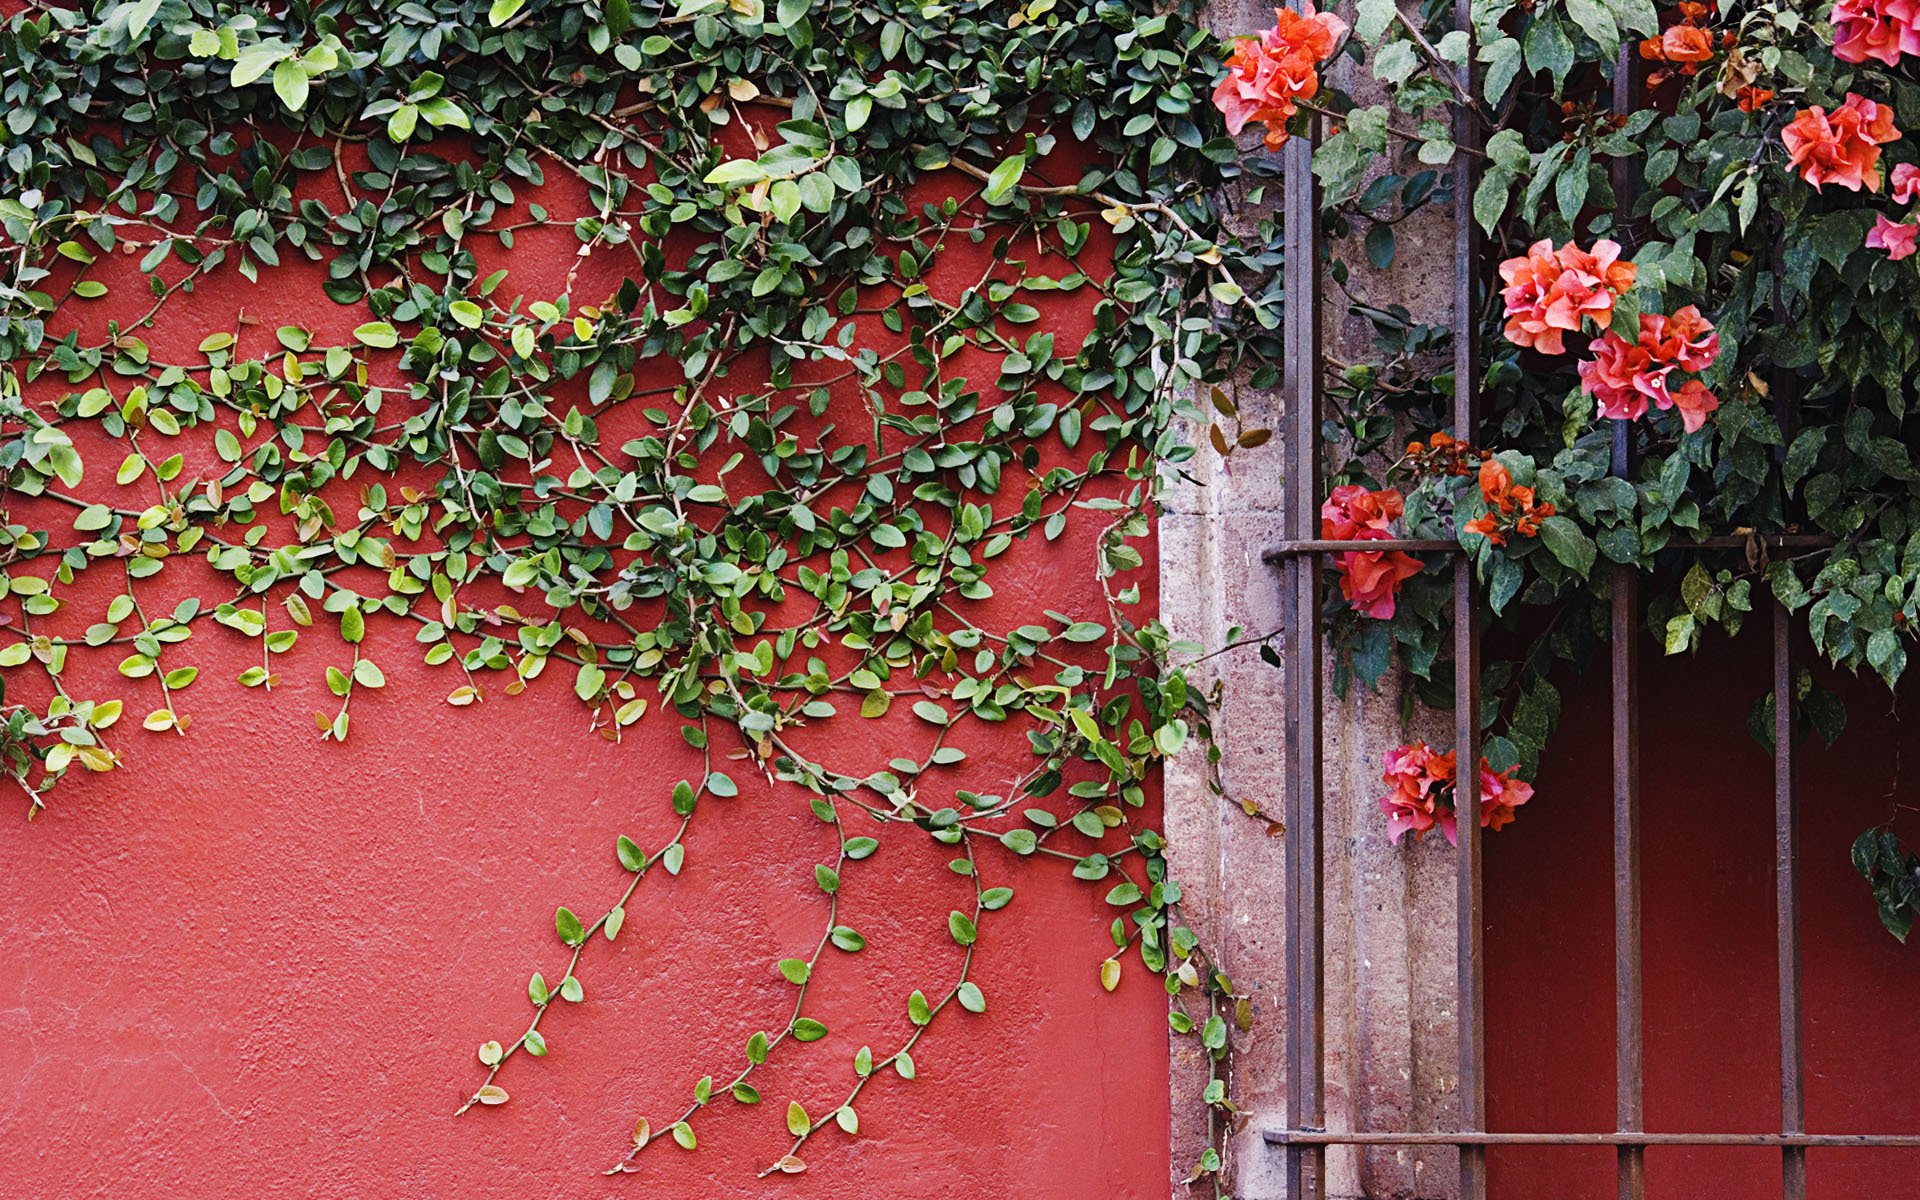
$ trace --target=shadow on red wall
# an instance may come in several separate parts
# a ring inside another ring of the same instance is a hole
[[[1650,641],[1643,646],[1641,692],[1646,1127],[1675,1132],[1778,1132],[1779,1115],[1771,758],[1746,732],[1747,708],[1771,686],[1765,619],[1754,631],[1689,658],[1665,659]],[[1614,1129],[1614,1016],[1608,682],[1603,664],[1566,689],[1565,712],[1523,819],[1490,840],[1486,877],[1489,1127],[1503,1131],[1593,1131]],[[1848,702],[1849,727],[1830,750],[1812,738],[1799,752],[1807,1116],[1811,1132],[1920,1134],[1920,1109],[1911,1069],[1913,1019],[1920,996],[1920,946],[1904,947],[1881,929],[1865,884],[1849,865],[1849,845],[1861,830],[1898,814],[1903,833],[1920,835],[1915,789],[1902,770],[1906,723],[1920,714],[1910,693],[1896,703],[1877,680],[1821,677]],[[1780,1153],[1771,1149],[1652,1148],[1647,1155],[1647,1195],[1663,1199],[1780,1196]],[[1616,1195],[1611,1149],[1507,1148],[1492,1155],[1491,1192],[1508,1200],[1588,1200]],[[1810,1150],[1809,1196],[1831,1200],[1920,1196],[1920,1150]]]

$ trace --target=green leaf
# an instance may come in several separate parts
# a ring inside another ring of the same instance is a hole
[[[972,919],[955,910],[949,917],[949,930],[954,941],[963,946],[972,945],[977,938],[977,929]]]
[[[645,852],[631,839],[625,835],[620,835],[616,842],[617,857],[622,866],[630,872],[638,873],[645,868],[647,860]]]
[[[591,662],[583,662],[579,668],[574,684],[574,691],[581,701],[591,701],[599,695],[605,683],[605,671],[596,664]]]
[[[976,984],[969,981],[961,983],[955,996],[963,1009],[977,1014],[986,1012],[986,1002],[983,994]]]
[[[303,108],[308,98],[310,83],[306,70],[294,59],[283,59],[273,69],[273,87],[276,94],[289,110],[297,112]]]
[[[791,1027],[793,1037],[799,1042],[812,1042],[825,1037],[828,1031],[826,1026],[817,1020],[803,1017],[795,1020]]]
[[[1613,11],[1601,0],[1566,0],[1566,11],[1578,26],[1600,47],[1601,55],[1608,60],[1617,56],[1620,43],[1620,33]]]
[[[248,47],[240,51],[234,61],[230,76],[230,84],[235,87],[244,87],[256,81],[263,76],[288,54],[289,50],[285,43],[275,40],[268,40]]]
[[[1395,0],[1357,0],[1353,30],[1353,37],[1360,46],[1373,46],[1378,44],[1395,18]]]
[[[585,940],[585,932],[579,918],[564,906],[557,909],[555,921],[556,929],[562,941],[569,946],[577,946]]]
[[[990,204],[1000,204],[1010,195],[1023,177],[1027,161],[1024,154],[1016,154],[1004,160],[989,173],[982,197]]]
[[[77,531],[88,532],[98,531],[105,528],[113,522],[114,514],[107,506],[100,504],[93,504],[86,507],[74,520],[73,525]]]
[[[811,1122],[803,1106],[797,1101],[791,1101],[787,1109],[785,1120],[789,1133],[796,1137],[804,1136],[811,1127]]]
[[[490,25],[497,28],[510,20],[524,8],[528,0],[492,0],[488,15]]]
[[[1577,524],[1567,517],[1555,515],[1542,522],[1540,535],[1542,541],[1557,560],[1578,574],[1582,579],[1586,578],[1594,563],[1597,551],[1595,544]]]
[[[394,348],[398,343],[397,331],[389,323],[382,321],[363,323],[354,330],[354,337],[361,343],[374,348],[387,349]]]

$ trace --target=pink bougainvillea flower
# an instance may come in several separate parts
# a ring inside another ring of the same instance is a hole
[[[1497,831],[1513,821],[1516,816],[1515,809],[1529,801],[1534,793],[1530,784],[1512,777],[1512,771],[1496,773],[1492,771],[1486,759],[1482,758],[1480,768],[1480,825]]]
[[[1876,214],[1876,226],[1866,235],[1865,246],[1887,251],[1889,259],[1898,261],[1916,253],[1916,235],[1920,235],[1920,226],[1913,223],[1895,223],[1883,214]]]
[[[1392,619],[1396,610],[1396,593],[1401,583],[1422,571],[1422,563],[1401,551],[1347,551],[1334,556],[1334,566],[1340,577],[1342,593],[1356,611],[1372,619]],[[1334,540],[1380,540],[1392,537],[1391,523],[1404,513],[1404,499],[1393,489],[1370,490],[1356,484],[1336,487],[1322,507],[1322,538]]]
[[[1688,305],[1671,315],[1641,314],[1638,341],[1630,344],[1611,329],[1591,345],[1593,360],[1578,365],[1583,390],[1594,396],[1601,414],[1609,419],[1639,419],[1650,405],[1665,410],[1678,407],[1685,428],[1690,432],[1698,429],[1707,415],[1718,407],[1717,399],[1696,379],[1682,385],[1683,400],[1672,389],[1671,375],[1676,369],[1695,373],[1707,369],[1718,355],[1719,335],[1695,306]]]
[[[1321,510],[1323,538],[1338,540],[1390,538],[1392,522],[1404,514],[1404,498],[1392,488],[1371,491],[1362,486],[1349,484],[1334,488]]]
[[[1318,91],[1317,65],[1330,56],[1347,26],[1332,13],[1316,13],[1308,3],[1302,13],[1287,9],[1276,10],[1276,26],[1255,37],[1236,38],[1225,78],[1214,88],[1213,103],[1224,114],[1229,132],[1237,135],[1252,121],[1266,124],[1265,145],[1276,149],[1288,139],[1287,124],[1297,111],[1297,101],[1311,99]]]
[[[1632,344],[1610,329],[1590,346],[1594,359],[1578,364],[1582,389],[1595,397],[1601,415],[1610,419],[1636,420],[1646,412],[1650,401],[1665,409],[1672,403],[1667,390],[1667,378],[1676,364],[1657,358],[1658,338],[1649,331],[1647,315],[1642,314],[1640,339]]]
[[[1335,566],[1341,577],[1342,592],[1357,612],[1372,619],[1389,620],[1396,614],[1396,592],[1402,583],[1423,570],[1419,562],[1403,552],[1346,552],[1338,556]]]
[[[1860,63],[1871,57],[1891,66],[1898,65],[1902,54],[1920,54],[1920,4],[1913,0],[1838,0],[1830,17],[1833,31],[1833,52],[1836,58],[1853,63]]]
[[[1698,379],[1689,379],[1671,393],[1673,407],[1678,411],[1687,433],[1695,432],[1703,426],[1708,416],[1720,406],[1717,397]]]
[[[1705,371],[1717,357],[1719,342],[1718,334],[1696,306],[1688,305],[1667,316],[1654,315],[1643,318],[1643,329],[1652,333],[1659,346],[1658,354],[1676,363],[1684,370],[1694,372]]]
[[[1451,844],[1457,841],[1456,784],[1456,753],[1439,754],[1422,741],[1396,747],[1385,755],[1383,780],[1393,789],[1377,801],[1379,809],[1387,817],[1390,839],[1397,843],[1405,833],[1412,832],[1417,841],[1437,827]],[[1497,831],[1514,821],[1517,808],[1531,800],[1534,789],[1527,782],[1514,778],[1513,771],[1495,772],[1483,756],[1479,766],[1479,826]]]
[[[1632,287],[1638,269],[1619,260],[1621,246],[1610,240],[1599,240],[1589,252],[1571,243],[1556,250],[1548,238],[1531,245],[1526,255],[1505,260],[1500,266],[1506,315],[1505,336],[1515,344],[1552,355],[1564,352],[1563,333],[1579,330],[1585,318],[1604,328],[1611,320],[1615,300]]]
[[[1895,164],[1891,172],[1892,196],[1895,202],[1904,204],[1913,201],[1920,192],[1920,166],[1908,163]]]
[[[1413,831],[1416,841],[1438,826],[1451,842],[1454,837],[1454,816],[1449,792],[1455,775],[1455,754],[1437,754],[1423,741],[1398,747],[1386,753],[1384,779],[1394,790],[1378,800],[1379,809],[1387,816],[1390,838],[1397,843],[1406,832]]]
[[[1781,133],[1793,167],[1816,189],[1830,182],[1853,191],[1878,191],[1882,181],[1879,166],[1881,147],[1903,136],[1894,126],[1892,107],[1849,92],[1843,104],[1829,113],[1820,105],[1801,110]]]

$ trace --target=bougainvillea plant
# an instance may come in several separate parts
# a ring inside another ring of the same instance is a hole
[[[1487,768],[1505,779],[1530,779],[1560,710],[1556,671],[1587,658],[1605,633],[1610,564],[1628,564],[1643,576],[1644,622],[1670,653],[1688,652],[1715,628],[1734,633],[1765,592],[1796,614],[1831,664],[1899,681],[1920,616],[1920,473],[1911,398],[1920,358],[1914,303],[1920,148],[1902,132],[1920,125],[1920,29],[1912,4],[1857,0],[1821,5],[1486,0],[1472,5],[1472,32],[1453,28],[1453,6],[1358,0],[1320,78],[1293,130],[1325,113],[1327,135],[1315,151],[1336,278],[1394,261],[1397,226],[1420,209],[1450,200],[1467,205],[1484,234],[1484,309],[1464,335],[1478,340],[1484,412],[1467,448],[1429,436],[1450,411],[1452,376],[1417,366],[1457,334],[1355,304],[1380,330],[1381,361],[1342,364],[1329,382],[1332,477],[1326,536],[1365,537],[1393,513],[1411,538],[1456,538],[1477,568],[1492,629],[1518,653],[1491,655],[1484,670]],[[1397,659],[1410,693],[1444,704],[1450,678],[1441,556],[1414,572],[1378,553],[1335,562],[1327,616],[1341,654],[1335,682],[1378,681]],[[1390,754],[1383,810],[1395,835],[1444,825],[1452,760],[1417,744]],[[1920,862],[1886,829],[1868,830],[1854,850],[1889,930],[1903,937],[1920,911]],[[1752,727],[1770,731],[1773,704],[1792,703],[1800,726],[1836,737],[1845,713],[1803,669],[1793,696],[1759,700]],[[1626,424],[1631,464],[1623,478],[1609,473],[1613,428]],[[1471,195],[1450,195],[1461,154],[1476,166]],[[1677,549],[1715,534],[1736,544],[1724,552]],[[1454,116],[1476,131],[1475,146],[1456,148]],[[1362,496],[1373,520],[1345,519]],[[1750,534],[1795,533],[1792,545]]]
[[[1201,385],[1272,357],[1279,297],[1234,283],[1268,277],[1280,256],[1268,237],[1223,233],[1220,193],[1240,157],[1209,97],[1223,48],[1186,7],[1107,1],[931,5],[807,0],[294,0],[0,2],[0,218],[8,267],[0,288],[0,463],[5,491],[0,770],[29,814],[64,800],[77,774],[139,768],[185,735],[207,688],[274,688],[282,670],[322,670],[337,704],[314,715],[318,736],[351,744],[355,702],[400,670],[441,672],[450,706],[507,706],[523,687],[571,688],[605,738],[661,722],[706,764],[636,800],[675,815],[670,839],[607,846],[604,905],[550,917],[557,949],[470,1064],[448,1064],[470,1107],[507,1103],[564,1028],[593,959],[616,952],[649,883],[703,852],[702,813],[755,775],[819,822],[831,852],[785,865],[817,886],[818,938],[774,964],[793,997],[737,1054],[686,1075],[684,1106],[610,1120],[607,1162],[624,1174],[669,1143],[691,1150],[711,1109],[758,1104],[756,1069],[777,1057],[835,1052],[809,986],[865,940],[835,916],[849,889],[884,885],[861,865],[906,838],[938,842],[973,898],[924,914],[953,943],[951,975],[878,1001],[901,1020],[892,1044],[845,1051],[846,1090],[830,1105],[768,1104],[793,1141],[769,1172],[797,1172],[861,1127],[855,1103],[880,1071],[912,1079],[923,1032],[987,1008],[972,952],[1017,901],[1001,878],[1022,859],[1072,873],[1111,907],[1088,962],[1090,988],[1145,969],[1165,983],[1173,1030],[1205,1047],[1209,1121],[1232,1120],[1221,1060],[1245,1006],[1180,922],[1149,795],[1155,765],[1208,727],[1164,629],[1140,608],[1142,552],[1162,478],[1191,455],[1181,430]],[[1252,119],[1285,125],[1337,27],[1316,20],[1301,45],[1245,55]],[[1071,612],[995,592],[1005,565],[1048,543],[1075,556],[1096,603]],[[314,320],[268,329],[193,305],[197,287],[307,288]],[[260,657],[236,679],[205,678],[194,653],[209,638],[248,639]],[[374,661],[373,622],[412,629],[420,662]],[[883,721],[895,756],[876,760],[833,731]],[[1033,751],[1013,776],[968,755],[986,739]]]

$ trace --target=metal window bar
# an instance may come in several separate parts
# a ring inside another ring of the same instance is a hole
[[[1460,1151],[1461,1200],[1484,1200],[1488,1146],[1613,1146],[1620,1200],[1642,1200],[1645,1184],[1644,1151],[1649,1146],[1778,1147],[1784,1200],[1805,1200],[1807,1148],[1920,1148],[1920,1135],[1810,1134],[1806,1131],[1791,695],[1795,684],[1790,615],[1776,603],[1773,624],[1776,933],[1778,961],[1781,1118],[1779,1133],[1648,1132],[1644,1127],[1640,853],[1636,657],[1637,572],[1623,565],[1613,568],[1610,618],[1612,777],[1615,848],[1616,1130],[1572,1133],[1498,1132],[1486,1130],[1480,831],[1478,819],[1479,647],[1472,566],[1456,541],[1440,539],[1339,540],[1316,537],[1322,482],[1320,414],[1323,373],[1320,198],[1310,165],[1318,118],[1284,149],[1285,295],[1283,397],[1287,438],[1287,540],[1265,555],[1283,574],[1286,783],[1286,1128],[1264,1131],[1264,1141],[1283,1150],[1288,1200],[1322,1200],[1327,1146],[1452,1145]],[[1322,673],[1321,556],[1348,550],[1428,552],[1454,555],[1455,717],[1458,822],[1456,931],[1461,1110],[1454,1131],[1330,1131],[1325,1128],[1321,697]],[[1456,113],[1454,174],[1456,222],[1454,430],[1471,442],[1477,396],[1476,338],[1479,238],[1471,213],[1474,160],[1482,132],[1473,113]],[[1742,531],[1672,548],[1699,551],[1744,549],[1757,562],[1767,550],[1832,545],[1826,535]],[[1629,47],[1616,68],[1613,101],[1622,112],[1630,104],[1640,68]],[[1787,431],[1796,387],[1790,371],[1772,380],[1776,416]],[[1630,430],[1622,421],[1613,430],[1612,474],[1631,477]],[[1616,165],[1615,189],[1623,214],[1630,208],[1632,180],[1624,162]],[[1455,26],[1472,36],[1470,0],[1455,0]],[[1471,96],[1475,87],[1470,49],[1461,78]]]

